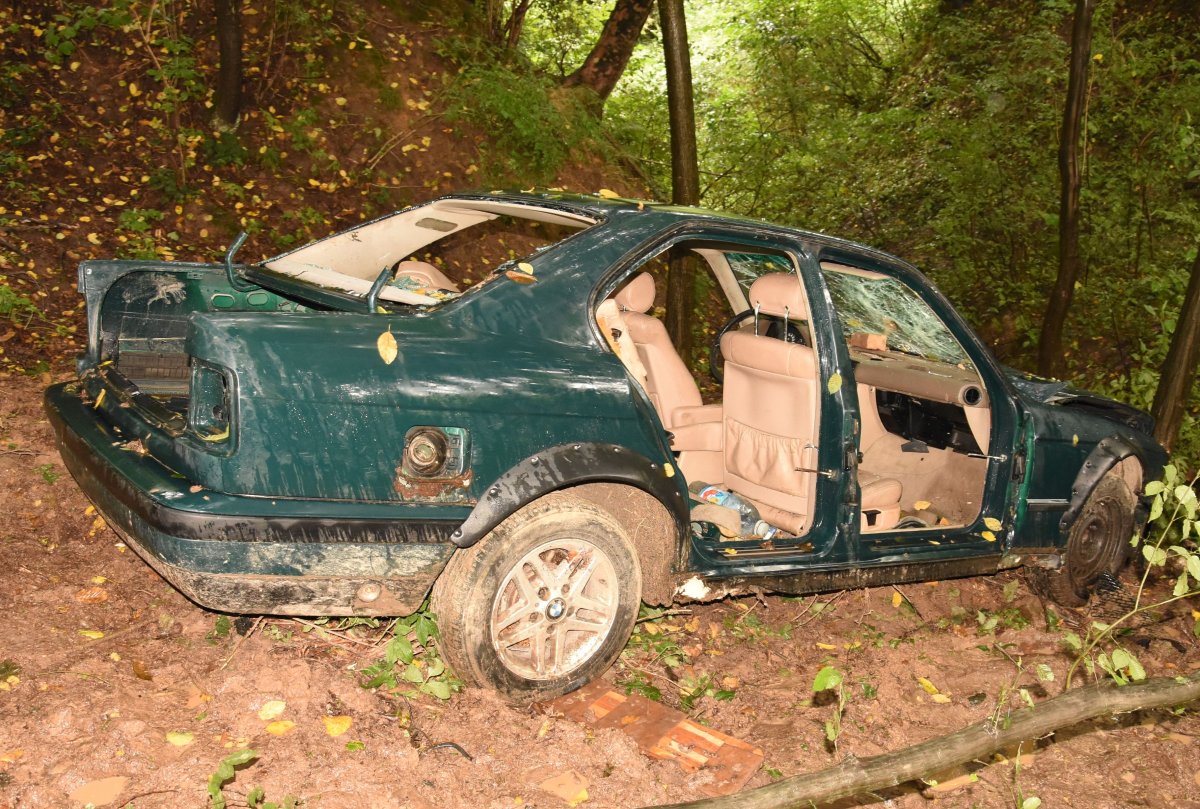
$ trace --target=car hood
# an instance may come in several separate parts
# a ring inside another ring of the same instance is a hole
[[[1054,406],[1066,407],[1079,412],[1085,412],[1117,422],[1149,435],[1153,433],[1154,420],[1148,413],[1119,401],[1076,388],[1062,381],[1045,379],[1016,369],[1005,368],[1008,378],[1023,396],[1037,403]]]

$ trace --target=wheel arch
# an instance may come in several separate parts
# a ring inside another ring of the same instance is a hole
[[[1135,515],[1135,526],[1140,529],[1147,514],[1141,496],[1146,473],[1147,461],[1143,452],[1135,443],[1121,436],[1114,435],[1105,438],[1098,442],[1081,467],[1072,485],[1070,502],[1059,523],[1060,530],[1066,534],[1078,518],[1088,498],[1096,486],[1107,474],[1112,473],[1122,478],[1139,503]]]
[[[461,549],[474,545],[516,510],[552,492],[566,490],[599,506],[620,522],[627,531],[643,567],[643,598],[651,603],[668,603],[672,589],[671,575],[688,528],[688,503],[682,492],[677,470],[670,471],[636,452],[615,444],[575,443],[551,447],[516,464],[491,484],[468,517],[451,535],[451,541]]]

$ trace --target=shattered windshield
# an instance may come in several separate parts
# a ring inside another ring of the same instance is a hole
[[[851,344],[910,354],[934,361],[968,367],[972,365],[962,347],[944,323],[912,289],[895,278],[852,268],[823,264],[824,277],[842,324],[845,336]],[[861,338],[852,340],[853,335],[871,335],[881,339],[872,343]]]

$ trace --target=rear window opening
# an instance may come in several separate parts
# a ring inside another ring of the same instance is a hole
[[[596,221],[576,212],[493,200],[445,199],[384,217],[267,260],[261,267],[322,287],[365,297],[384,269],[393,273],[379,292],[379,301],[428,307],[452,299],[489,278],[504,263],[529,259]]]

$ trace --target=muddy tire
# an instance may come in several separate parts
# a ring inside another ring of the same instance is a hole
[[[630,637],[640,603],[641,573],[634,548],[623,528],[611,515],[589,502],[566,494],[551,494],[517,511],[473,547],[457,551],[433,587],[432,607],[438,621],[444,655],[456,674],[469,684],[493,689],[512,702],[528,702],[552,698],[579,688],[609,669]]]
[[[1127,561],[1135,524],[1136,498],[1122,478],[1110,474],[1101,479],[1089,496],[1071,528],[1064,554],[1063,566],[1058,571],[1030,571],[1029,582],[1035,590],[1065,606],[1079,606],[1085,603],[1098,579],[1106,573],[1116,576]]]

